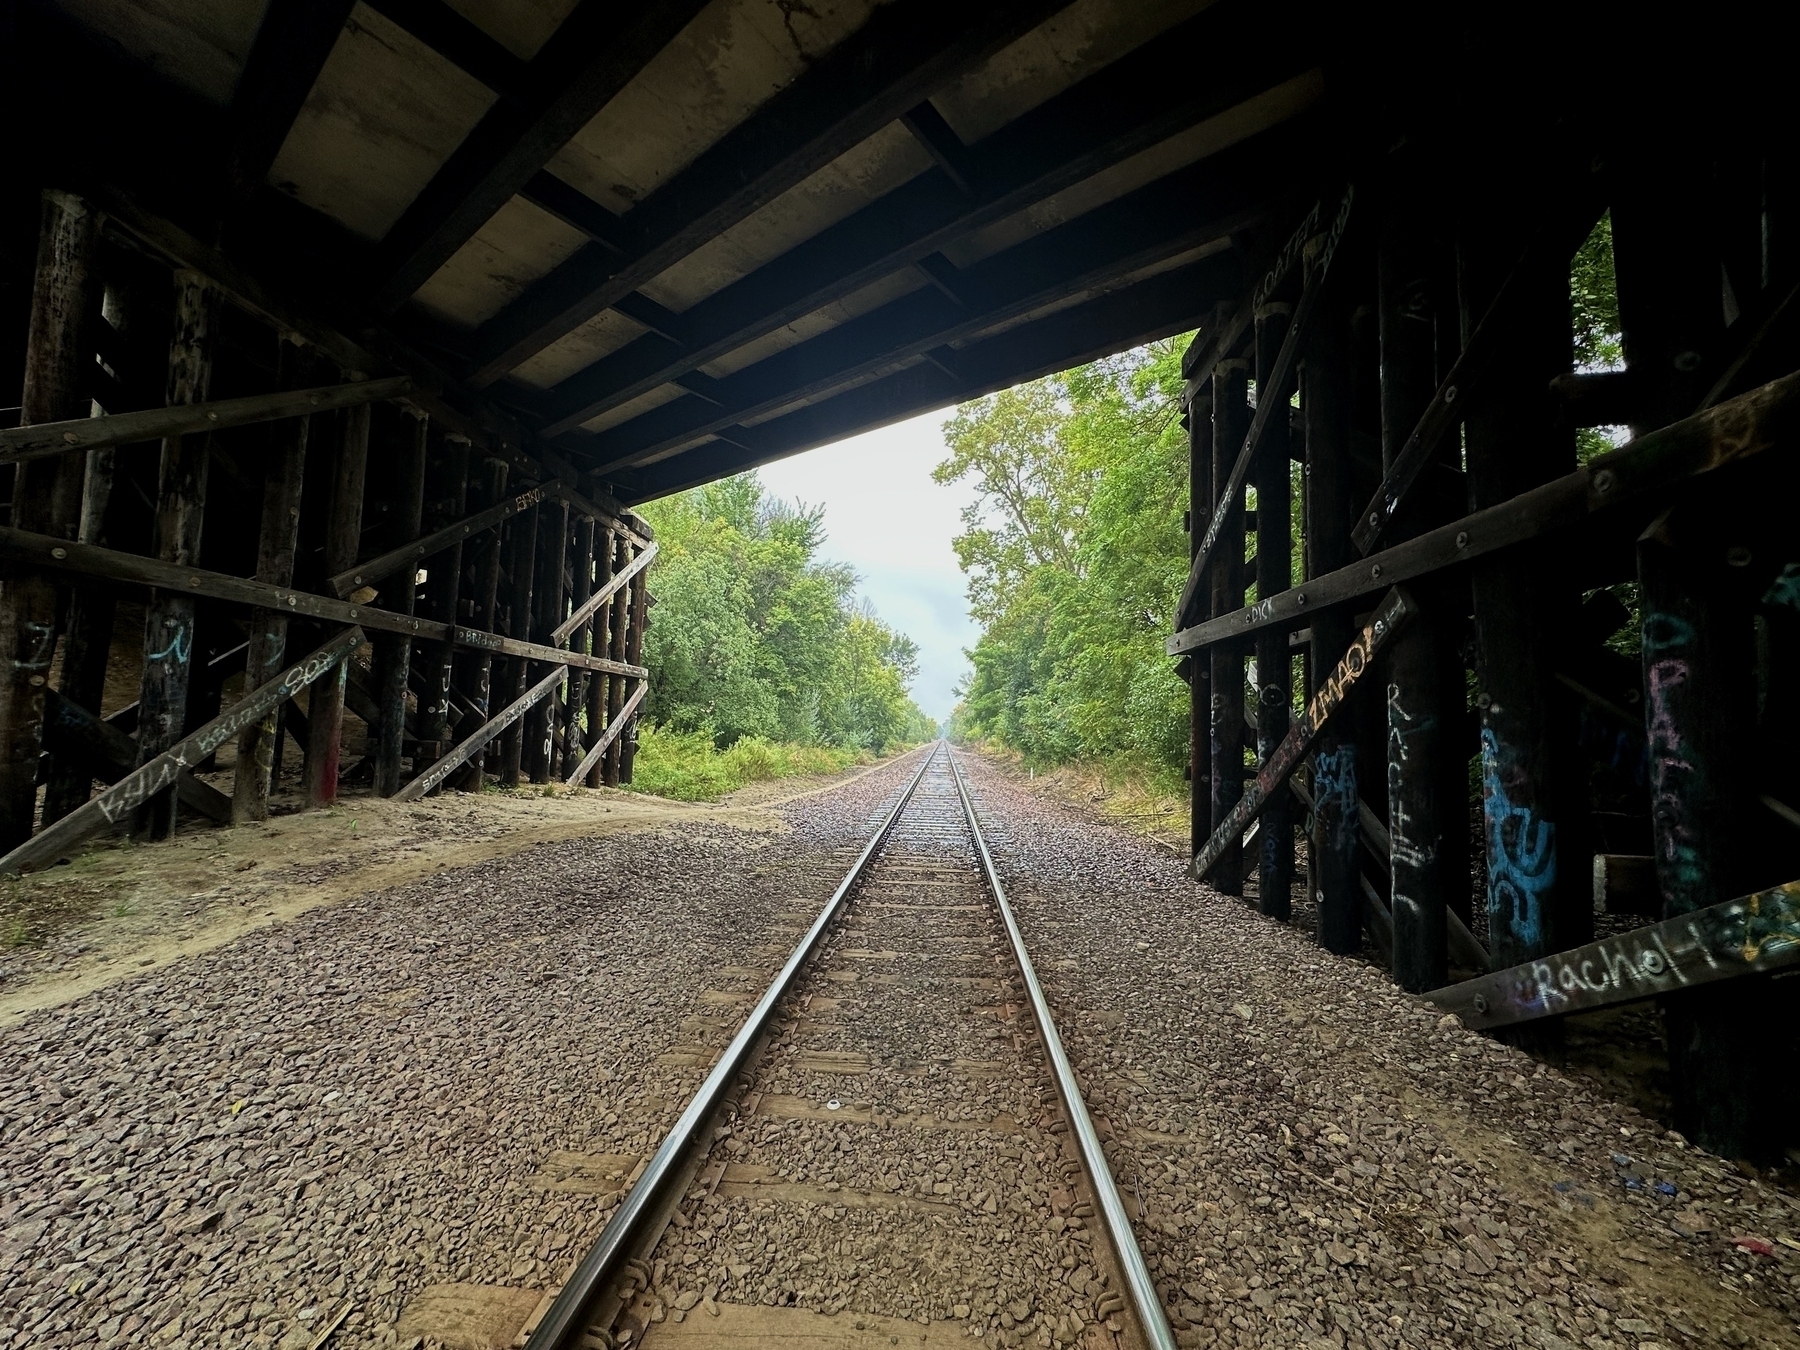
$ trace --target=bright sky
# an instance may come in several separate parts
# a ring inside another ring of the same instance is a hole
[[[968,670],[963,650],[974,645],[979,631],[967,613],[963,578],[950,542],[961,529],[959,511],[974,495],[965,485],[940,487],[931,480],[931,469],[946,456],[941,429],[949,410],[932,413],[768,465],[758,475],[773,496],[825,506],[826,543],[822,551],[825,558],[850,564],[858,572],[860,593],[888,625],[908,635],[919,646],[919,671],[912,693],[925,714],[940,721],[948,718],[957,700],[953,690]]]

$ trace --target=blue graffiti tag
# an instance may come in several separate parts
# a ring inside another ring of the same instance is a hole
[[[1556,825],[1539,817],[1531,807],[1514,803],[1508,792],[1501,748],[1491,728],[1483,728],[1481,735],[1483,779],[1483,807],[1486,829],[1489,920],[1497,931],[1508,932],[1518,944],[1532,948],[1542,942],[1544,909],[1556,881]]]
[[[1762,603],[1769,605],[1782,605],[1800,610],[1800,563],[1788,563],[1762,597]]]
[[[191,650],[192,632],[191,628],[178,620],[168,620],[165,625],[175,629],[174,635],[163,649],[157,652],[146,654],[146,662],[166,661],[172,659],[178,664],[187,662]]]

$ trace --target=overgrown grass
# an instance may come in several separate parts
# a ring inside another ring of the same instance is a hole
[[[833,773],[874,759],[868,752],[778,743],[758,737],[741,738],[726,750],[717,749],[709,732],[684,733],[647,726],[640,730],[631,790],[683,801],[714,801],[751,783],[796,776]]]
[[[991,741],[972,741],[968,744],[1058,797],[1082,805],[1137,832],[1151,836],[1179,849],[1186,845],[1189,817],[1188,786],[1182,774],[1163,765],[1150,765],[1124,757],[1072,761],[1054,765],[1036,764],[1018,752]]]

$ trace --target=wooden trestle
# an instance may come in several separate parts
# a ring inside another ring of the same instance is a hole
[[[229,824],[267,818],[287,739],[301,756],[307,803],[325,805],[349,782],[412,800],[451,781],[478,787],[484,769],[516,783],[520,758],[504,758],[505,734],[526,718],[533,740],[523,766],[530,781],[629,782],[632,727],[648,685],[641,657],[653,544],[649,525],[564,464],[526,452],[527,437],[489,407],[443,396],[444,381],[397,371],[339,333],[291,326],[229,265],[206,272],[204,248],[171,249],[168,226],[139,229],[76,194],[43,192],[19,425],[0,430],[0,473],[12,478],[11,510],[0,547],[0,874],[46,864],[85,834],[111,827],[169,836],[182,805]],[[229,796],[195,778],[232,747],[237,754]],[[320,649],[284,676],[292,650]],[[220,713],[227,684],[242,682],[232,707]]]
[[[1749,1029],[1793,1016],[1793,987],[1770,976],[1800,958],[1792,911],[1800,857],[1792,758],[1800,662],[1800,536],[1791,519],[1800,477],[1800,327],[1792,304],[1800,269],[1784,213],[1791,168],[1772,148],[1713,168],[1756,177],[1760,189],[1699,204],[1675,192],[1663,158],[1597,142],[1532,164],[1465,146],[1448,171],[1420,137],[1342,183],[1327,185],[1298,226],[1201,329],[1187,355],[1186,422],[1193,449],[1192,565],[1167,650],[1193,685],[1194,868],[1228,894],[1242,892],[1241,836],[1258,811],[1290,802],[1285,780],[1310,810],[1307,881],[1325,946],[1353,953],[1365,930],[1400,982],[1480,1027],[1545,1048],[1557,1044],[1563,1014],[1645,997],[1663,1001],[1680,1127],[1710,1149],[1766,1157],[1789,1141],[1781,1087]],[[1619,372],[1572,369],[1570,261],[1599,222],[1610,225],[1626,364]],[[1288,831],[1263,831],[1260,909],[1286,918]],[[1384,615],[1404,582],[1408,623],[1370,652],[1368,614]],[[1616,424],[1619,449],[1579,457],[1576,428]],[[1655,897],[1627,896],[1628,879],[1654,877]],[[1617,655],[1619,630],[1642,646],[1641,662]],[[1289,572],[1294,521],[1304,530],[1300,565]],[[1253,599],[1244,590],[1245,554],[1255,558]],[[1486,881],[1471,883],[1471,844]],[[1732,243],[1761,238],[1758,258]]]

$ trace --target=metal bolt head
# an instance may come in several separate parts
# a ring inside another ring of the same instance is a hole
[[[1305,606],[1307,603],[1307,597],[1305,592],[1301,591],[1296,593],[1296,604],[1299,606]]]
[[[1373,564],[1371,571],[1372,578],[1379,579],[1383,574],[1383,569],[1381,564]]]
[[[1455,538],[1455,545],[1459,550],[1467,547],[1469,543],[1469,535],[1467,531],[1459,531]]]
[[[1703,358],[1699,352],[1691,350],[1685,350],[1673,356],[1672,363],[1677,372],[1690,373],[1698,368],[1702,364]]]
[[[1488,1002],[1484,995],[1476,994],[1472,1000],[1475,1011],[1479,1014],[1484,1014],[1488,1012],[1489,1008]]]
[[[1727,548],[1726,561],[1729,566],[1736,568],[1741,568],[1749,566],[1753,559],[1752,551],[1746,546],[1738,545]]]
[[[1594,475],[1593,484],[1596,491],[1603,494],[1611,492],[1616,485],[1616,474],[1610,469],[1602,469]]]
[[[1453,403],[1457,397],[1458,391],[1456,386],[1452,385],[1446,387],[1444,395],[1444,401],[1446,404]]]
[[[60,547],[55,547],[51,550],[51,554],[54,559],[62,560],[68,557],[66,548]]]

